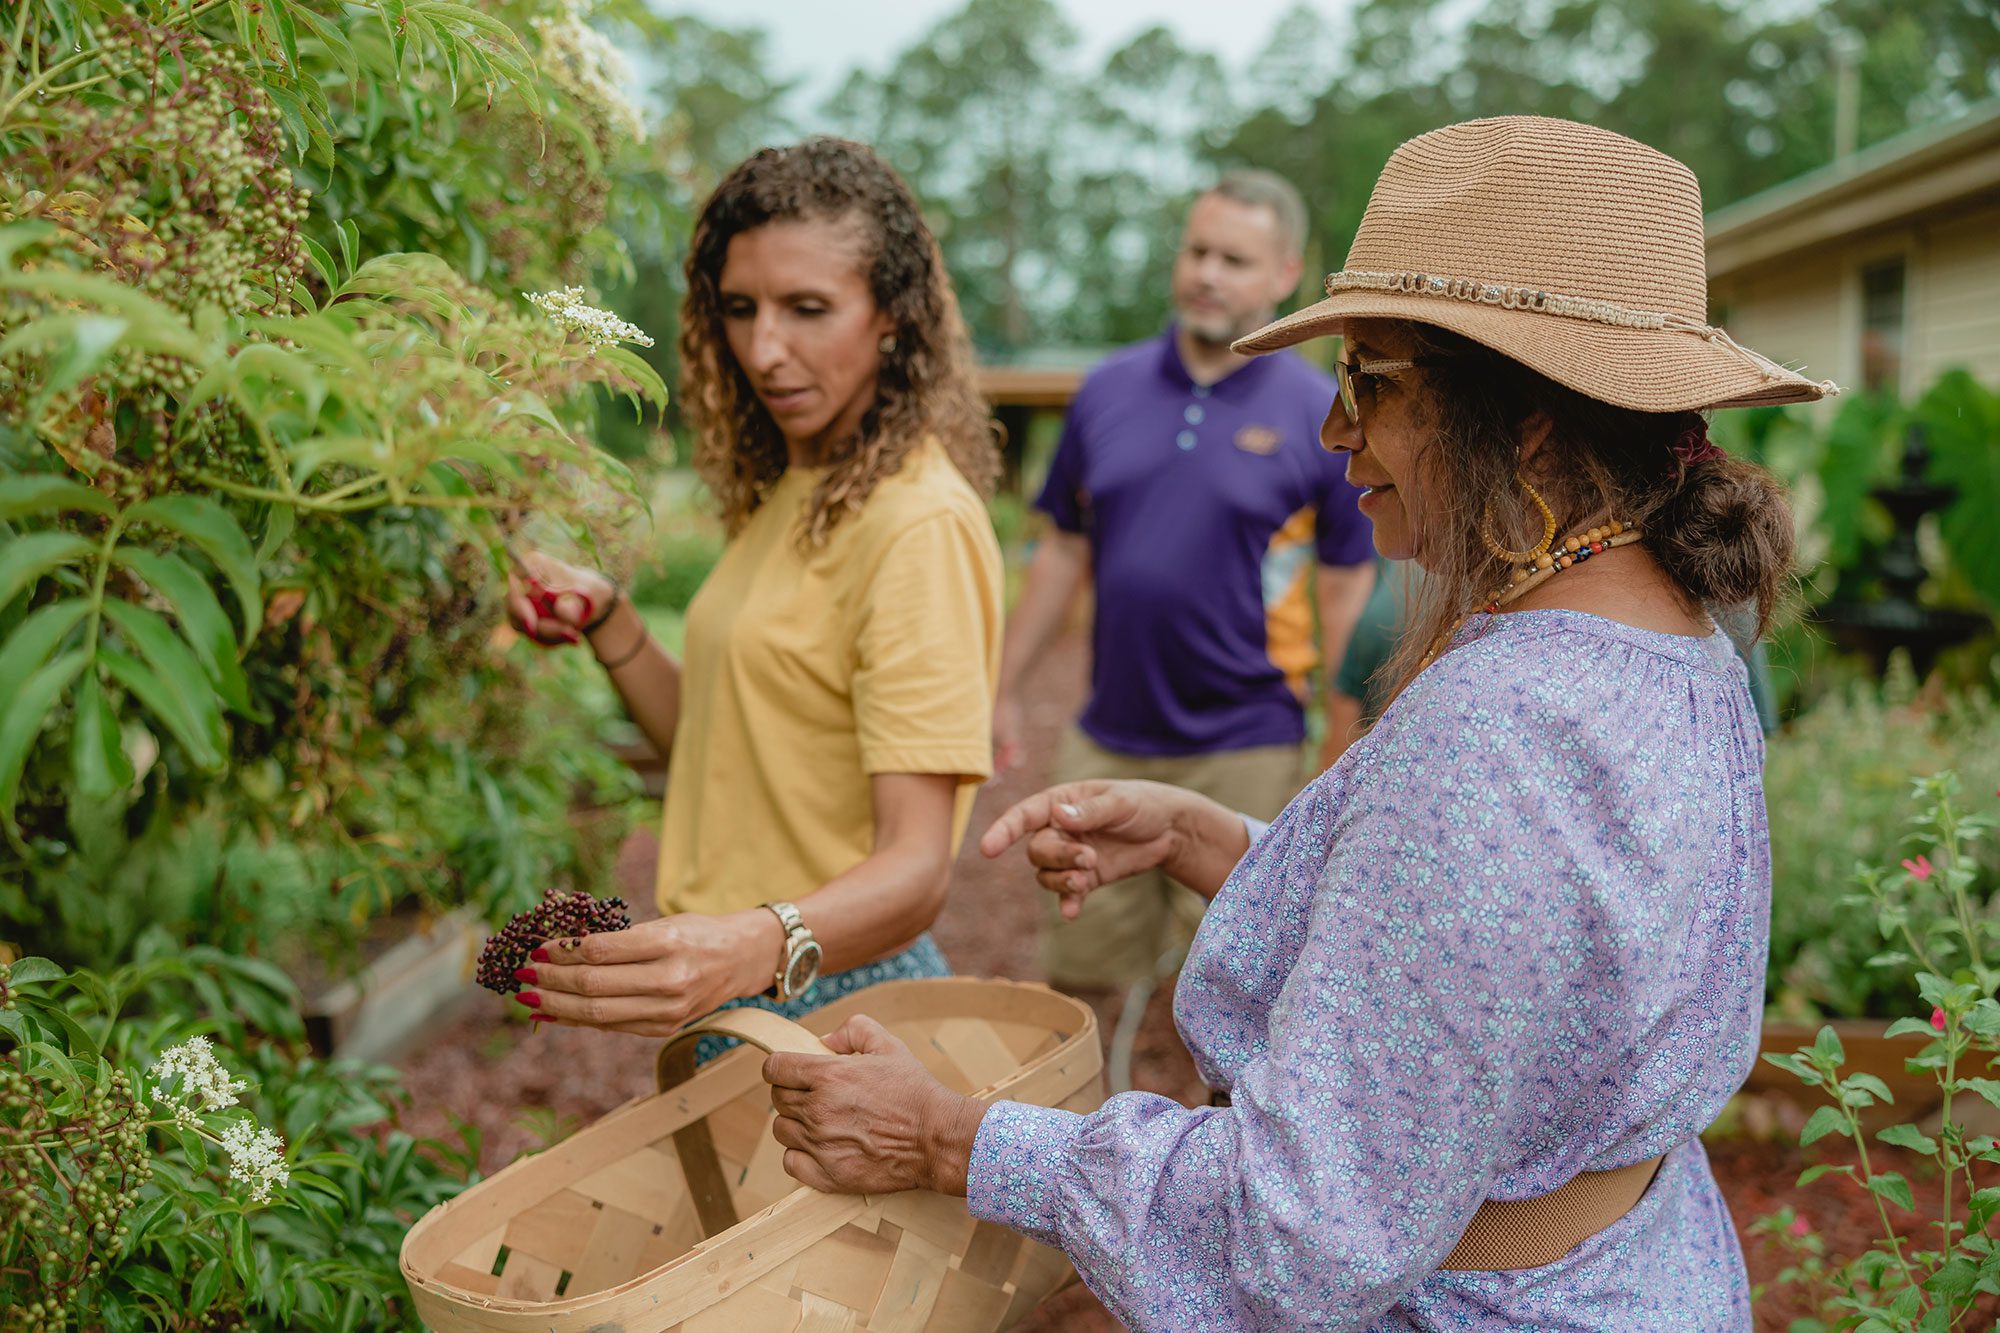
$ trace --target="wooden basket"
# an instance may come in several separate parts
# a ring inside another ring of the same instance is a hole
[[[706,1031],[735,1036],[768,1049],[809,1049],[854,1013],[867,1013],[903,1039],[941,1082],[965,1094],[1089,1111],[1101,1105],[1101,1052],[1090,1008],[1045,988],[1017,983],[952,978],[888,982],[851,994],[793,1024],[761,1009],[727,1010],[677,1035],[659,1054],[661,1092],[633,1101],[547,1151],[520,1160],[419,1219],[404,1239],[400,1262],[420,1317],[437,1333],[790,1333],[900,1330],[909,1333],[987,1333],[1012,1326],[1074,1275],[1064,1255],[969,1214],[964,1200],[921,1190],[876,1197],[820,1194],[784,1175],[759,1048],[739,1047],[693,1072],[693,1040]]]

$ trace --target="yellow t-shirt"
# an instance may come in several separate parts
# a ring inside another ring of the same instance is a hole
[[[671,756],[656,888],[662,911],[718,913],[801,897],[863,860],[874,848],[871,774],[910,772],[959,776],[952,847],[962,838],[978,784],[991,772],[991,725],[1003,623],[1001,558],[990,519],[973,489],[934,441],[913,452],[900,471],[880,482],[859,513],[843,516],[822,548],[802,555],[797,541],[803,510],[823,472],[791,468],[728,546],[688,608],[679,718]]]

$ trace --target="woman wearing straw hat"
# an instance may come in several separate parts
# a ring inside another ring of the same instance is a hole
[[[1328,423],[1387,557],[1416,560],[1426,572],[1382,722],[1263,830],[1189,793],[1141,784],[1071,784],[1011,809],[982,842],[989,856],[1022,839],[1045,887],[1073,897],[1151,864],[1214,897],[1178,985],[1176,1020],[1219,1104],[1190,1109],[1145,1093],[1114,1097],[1091,1116],[956,1097],[875,1025],[855,1019],[830,1043],[848,1058],[773,1056],[767,1066],[789,1171],[818,1188],[878,1192],[916,1184],[969,1192],[972,1212],[1061,1245],[1109,1308],[1138,1328],[1746,1329],[1751,1321],[1742,1253],[1698,1139],[1752,1066],[1762,1005],[1769,881],[1759,730],[1741,665],[1707,609],[1750,605],[1767,622],[1788,566],[1792,525],[1776,482],[1708,444],[1703,413],[1712,408],[1807,401],[1833,391],[1751,353],[1708,324],[1698,182],[1680,163],[1620,136],[1563,121],[1508,117],[1453,126],[1408,141],[1391,157],[1328,298],[1238,343],[1258,353],[1327,333],[1343,335],[1342,404]]]

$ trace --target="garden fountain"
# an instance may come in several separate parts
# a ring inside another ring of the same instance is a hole
[[[1876,564],[1885,595],[1875,601],[1833,601],[1813,613],[1840,646],[1867,654],[1877,676],[1885,674],[1890,656],[1899,647],[1907,650],[1916,678],[1926,678],[1938,654],[1985,631],[1990,621],[1980,612],[1922,606],[1917,600],[1917,592],[1928,576],[1918,552],[1917,529],[1924,515],[1945,508],[1956,496],[1954,487],[1925,480],[1924,476],[1930,456],[1923,425],[1913,423],[1906,438],[1899,478],[1871,491],[1889,512],[1894,528]]]

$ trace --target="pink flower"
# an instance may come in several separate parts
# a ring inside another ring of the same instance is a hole
[[[1933,867],[1926,856],[1920,854],[1914,860],[1906,859],[1901,862],[1902,866],[1912,877],[1920,882],[1927,881],[1933,872]]]
[[[1788,1230],[1790,1235],[1796,1238],[1802,1238],[1810,1234],[1811,1229],[1807,1220],[1802,1216],[1797,1216],[1789,1225]]]
[[[1946,1027],[1946,1018],[1945,1013],[1941,1007],[1936,1007],[1933,1012],[1930,1021],[1933,1028],[1938,1031],[1944,1031]]]

